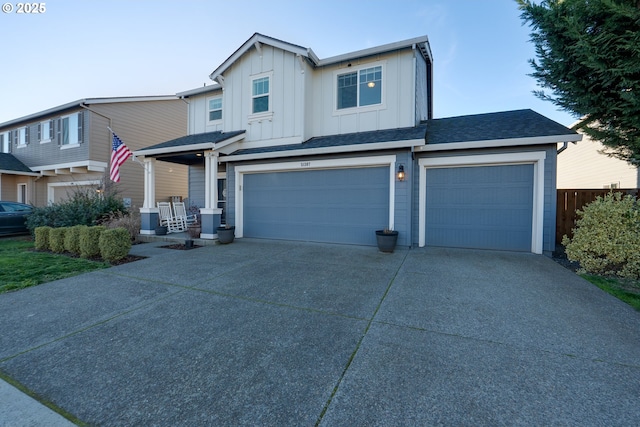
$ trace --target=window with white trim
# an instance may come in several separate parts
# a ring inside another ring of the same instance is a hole
[[[53,125],[52,120],[48,120],[42,122],[38,124],[38,142],[43,143],[50,142],[53,137]]]
[[[269,75],[264,77],[256,78],[252,80],[252,112],[253,114],[266,112],[270,111],[270,79]]]
[[[28,142],[29,132],[29,128],[27,127],[22,127],[17,130],[17,144],[19,147],[22,146],[26,146]]]
[[[374,66],[337,75],[337,102],[336,107],[338,110],[342,109],[367,106],[371,105],[382,104],[382,66]]]
[[[63,146],[68,145],[76,145],[82,142],[83,128],[82,113],[77,113],[62,117],[57,121],[59,122],[58,129],[58,143]]]
[[[0,133],[0,149],[2,153],[10,153],[11,151],[10,144],[11,146],[11,131],[6,132]]]
[[[219,97],[209,98],[207,102],[208,106],[208,122],[218,121],[222,119],[222,96]]]

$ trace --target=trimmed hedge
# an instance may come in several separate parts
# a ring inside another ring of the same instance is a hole
[[[80,234],[81,229],[87,226],[79,225],[75,225],[77,226],[68,227],[65,235],[64,246],[66,251],[75,255],[80,255],[80,248],[79,244]]]
[[[34,244],[36,250],[49,250],[49,235],[52,228],[47,226],[43,226],[41,227],[37,227],[34,231],[35,235],[35,239]]]
[[[63,253],[65,250],[64,242],[65,240],[65,236],[67,229],[66,227],[60,227],[58,228],[52,228],[49,233],[49,248],[52,252],[59,253]]]
[[[562,242],[565,247],[566,254],[570,260],[579,262],[583,272],[599,275],[612,275],[625,278],[640,279],[640,208],[635,197],[631,196],[624,196],[620,193],[610,194],[600,197],[577,212],[578,218],[574,232],[573,238],[564,237]]]
[[[127,229],[120,227],[119,228],[109,229],[102,232],[99,239],[100,254],[103,259],[109,262],[117,261],[127,256],[131,247],[131,240],[130,235]]]
[[[92,227],[87,227],[80,230],[79,242],[80,256],[83,258],[89,258],[96,257],[100,255],[100,251],[99,240],[101,233],[107,229],[103,226],[90,226]]]

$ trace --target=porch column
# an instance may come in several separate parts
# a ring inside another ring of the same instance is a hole
[[[156,158],[143,158],[144,168],[144,197],[143,206],[140,210],[141,218],[141,226],[140,235],[151,235],[155,234],[155,229],[158,224],[158,210],[155,204],[155,168]]]
[[[216,229],[220,224],[222,209],[217,208],[218,192],[217,174],[218,172],[218,153],[211,151],[205,153],[205,207],[200,209],[201,217],[201,238],[206,239],[213,239],[217,237]]]

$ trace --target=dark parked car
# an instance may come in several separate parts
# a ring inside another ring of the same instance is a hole
[[[5,201],[0,201],[0,235],[19,234],[25,234],[29,232],[26,226],[26,222],[28,215],[32,213],[33,207],[29,205],[15,202]]]

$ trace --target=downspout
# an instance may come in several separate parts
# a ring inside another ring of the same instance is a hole
[[[557,151],[557,155],[558,155],[567,149],[568,145],[568,143],[566,140],[564,143],[563,141],[563,146],[559,149]]]

